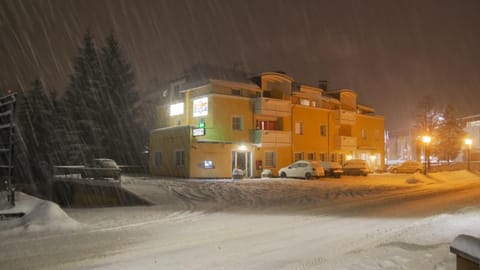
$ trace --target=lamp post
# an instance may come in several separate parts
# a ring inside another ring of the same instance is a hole
[[[466,146],[466,153],[467,165],[467,169],[470,170],[471,156],[470,157],[471,153],[472,139],[468,138],[467,137],[464,141],[464,142]]]
[[[428,168],[430,167],[429,164],[429,154],[428,147],[431,141],[431,137],[429,136],[423,136],[422,139],[422,141],[424,145],[424,173],[426,176]]]

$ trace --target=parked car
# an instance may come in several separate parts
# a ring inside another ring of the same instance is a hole
[[[317,178],[325,175],[324,168],[314,161],[300,160],[293,163],[286,167],[281,168],[278,173],[280,177],[286,177],[301,178],[310,179],[313,177]]]
[[[320,164],[323,168],[325,172],[325,176],[332,177],[340,178],[341,176],[344,172],[341,165],[339,163],[335,162],[322,161]]]
[[[368,164],[366,160],[356,159],[351,159],[353,160],[349,160],[344,164],[343,168],[345,176],[346,175],[360,175],[367,176],[370,172]]]
[[[416,161],[410,160],[408,160],[396,165],[393,165],[388,168],[388,171],[392,173],[408,173],[423,172],[424,169],[422,163]]]
[[[120,180],[121,176],[121,170],[114,160],[110,159],[102,158],[93,159],[82,169],[81,174],[81,178],[92,178],[99,179],[108,178],[112,178],[116,180]]]

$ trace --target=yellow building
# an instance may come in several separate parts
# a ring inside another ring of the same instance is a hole
[[[241,169],[247,177],[259,177],[263,169],[269,169],[277,176],[278,169],[300,159],[337,161],[341,163],[350,158],[360,158],[368,160],[373,169],[382,169],[384,165],[383,117],[374,114],[373,108],[356,103],[356,94],[353,90],[326,91],[320,88],[299,84],[286,74],[277,72],[265,72],[247,81],[238,82],[229,80],[211,79],[189,82],[184,80],[172,82],[169,102],[158,109],[159,128],[152,131],[150,138],[150,172],[155,175],[194,178],[230,178],[234,169]]]

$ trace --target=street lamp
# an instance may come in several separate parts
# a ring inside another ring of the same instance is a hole
[[[470,170],[471,156],[470,157],[471,153],[472,139],[468,138],[467,137],[464,141],[465,145],[467,146],[466,151],[467,149],[467,156],[466,154],[467,162],[467,169]]]
[[[427,172],[427,171],[430,166],[429,154],[428,147],[431,141],[431,137],[429,136],[424,136],[422,137],[422,141],[424,144],[424,162],[425,160],[424,167],[424,173],[426,176]]]

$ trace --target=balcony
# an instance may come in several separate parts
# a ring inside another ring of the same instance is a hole
[[[357,139],[356,137],[344,136],[335,136],[335,148],[336,150],[347,151],[353,151],[357,149]]]
[[[270,98],[261,97],[255,99],[255,114],[260,115],[275,116],[280,117],[291,116],[291,103],[289,100],[285,100]]]
[[[335,113],[335,123],[338,125],[354,125],[356,122],[356,114],[354,111],[342,110],[336,110]]]
[[[251,142],[254,144],[260,144],[263,146],[271,147],[282,146],[291,146],[291,131],[271,130],[251,130],[250,134]]]

